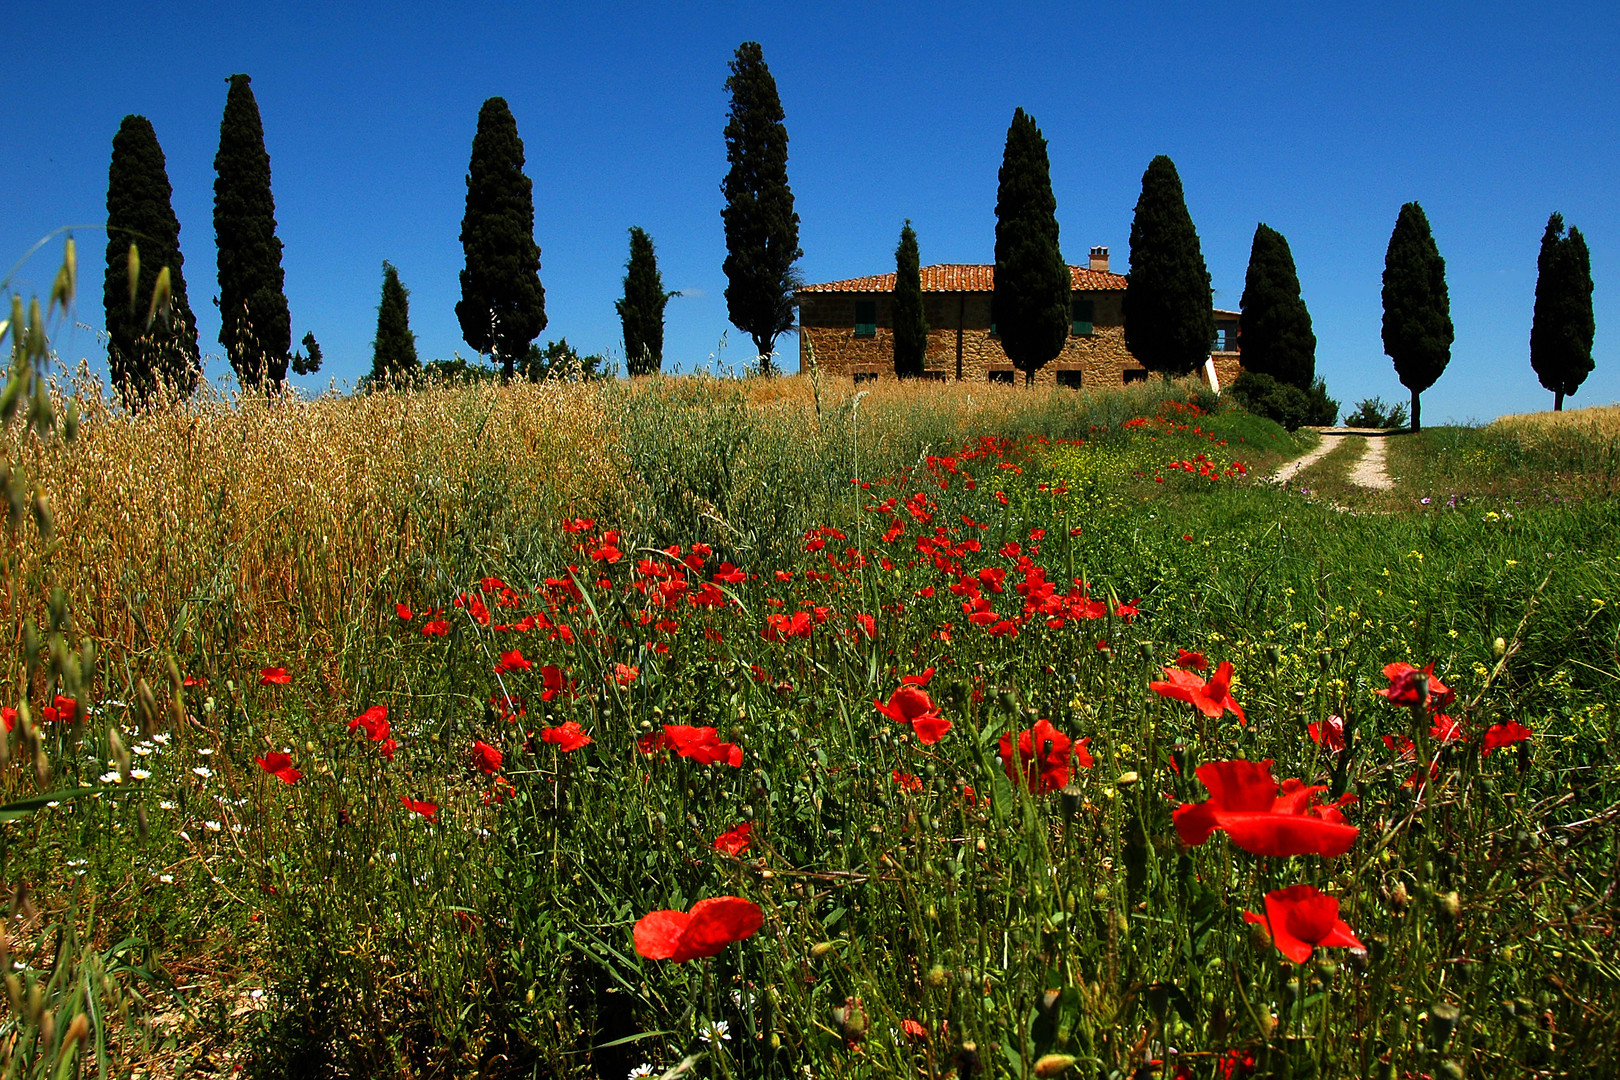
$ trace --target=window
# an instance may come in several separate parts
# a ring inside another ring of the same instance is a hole
[[[1056,382],[1059,387],[1078,389],[1082,387],[1082,370],[1058,370],[1056,374]]]
[[[989,383],[1011,384],[1015,383],[1013,370],[990,370],[987,374]]]
[[[988,336],[991,338],[998,338],[996,323],[992,321],[989,329]]]
[[[1128,369],[1123,371],[1123,382],[1127,385],[1139,382],[1145,382],[1148,377],[1148,371],[1145,369]]]
[[[1089,336],[1093,333],[1094,311],[1094,301],[1090,299],[1078,298],[1072,301],[1072,335],[1077,336]]]
[[[853,383],[858,384],[875,381],[879,378],[878,373],[869,371],[858,371],[852,373]]]
[[[875,301],[859,301],[855,302],[855,321],[854,333],[856,337],[875,337],[877,318]]]
[[[1211,351],[1223,352],[1234,352],[1238,350],[1238,328],[1233,326],[1224,326],[1217,328],[1214,342]]]

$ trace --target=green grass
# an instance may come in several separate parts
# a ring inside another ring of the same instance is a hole
[[[1445,454],[1404,456],[1395,513],[1347,513],[1258,479],[1310,443],[1243,413],[1199,409],[1179,387],[1121,397],[861,398],[830,393],[757,401],[752,385],[668,380],[602,391],[600,445],[619,473],[592,498],[537,512],[509,498],[522,458],[483,468],[449,443],[422,447],[459,485],[398,493],[400,521],[442,515],[453,524],[416,550],[378,551],[329,646],[247,643],[227,654],[178,642],[177,673],[208,680],[183,690],[161,678],[144,715],[128,654],[108,639],[81,691],[97,722],[38,728],[55,786],[70,789],[120,769],[110,723],[148,776],[0,827],[8,879],[28,881],[46,918],[17,936],[23,983],[49,977],[52,921],[75,930],[137,1016],[179,1005],[179,1029],[105,1021],[114,1075],[202,1052],[259,1076],[626,1076],[640,1064],[724,1078],[1059,1075],[1164,1075],[1253,1059],[1254,1076],[1601,1074],[1620,1036],[1620,974],[1612,958],[1620,736],[1620,574],[1601,452],[1507,450],[1497,436],[1437,429],[1410,440]],[[1193,770],[1228,759],[1274,760],[1274,773],[1355,795],[1356,844],[1345,855],[1266,858],[1216,836],[1193,848],[1180,843],[1171,812],[1208,796]],[[728,894],[759,905],[764,929],[706,961],[641,959],[632,932],[643,915]],[[1367,952],[1325,948],[1295,966],[1243,920],[1273,890],[1302,882],[1331,895]],[[1041,720],[1088,746],[1095,763],[1044,794],[1009,782],[999,740]],[[1232,665],[1244,725],[1151,691],[1183,648]],[[1434,664],[1467,739],[1438,747],[1426,716],[1378,697],[1388,663]],[[950,733],[931,746],[872,706],[926,668]],[[740,768],[638,748],[667,724],[706,726],[741,748]],[[1022,565],[1074,597],[1059,626],[1024,608]],[[394,756],[347,722],[378,704],[388,707]],[[1306,733],[1333,714],[1344,719],[1350,748],[1333,754]],[[1483,733],[1514,720],[1534,738],[1483,756]],[[567,754],[539,736],[572,720],[594,741]],[[745,572],[702,607],[688,600],[728,561]],[[808,637],[767,634],[767,616],[809,612]],[[303,776],[288,786],[253,761],[283,749]],[[745,822],[754,829],[740,858],[715,851],[713,839]],[[962,575],[972,575],[996,622],[969,619]],[[475,767],[475,738],[501,750],[500,782]],[[13,734],[7,782],[22,791],[29,748]],[[1436,771],[1418,797],[1405,737]],[[1550,476],[1579,499],[1523,499]],[[1444,474],[1462,498],[1411,497]],[[259,667],[280,664],[293,682],[260,686]],[[576,685],[545,698],[547,664]],[[401,798],[433,801],[435,822],[407,810]],[[1444,1041],[1432,1018],[1460,1013]]]

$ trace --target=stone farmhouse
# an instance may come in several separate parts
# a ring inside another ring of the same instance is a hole
[[[895,273],[803,286],[794,293],[799,314],[800,372],[808,372],[812,359],[824,374],[852,377],[856,382],[894,378],[892,305]],[[921,267],[921,282],[929,331],[924,379],[1014,383],[1023,381],[1002,348],[990,316],[994,266],[947,264]],[[1060,355],[1036,373],[1036,384],[1094,388],[1115,387],[1148,378],[1148,371],[1130,352],[1124,342],[1122,304],[1127,277],[1110,271],[1108,248],[1095,247],[1088,266],[1071,266],[1073,297],[1071,333]],[[1203,377],[1218,388],[1228,386],[1241,370],[1238,336],[1239,312],[1215,310],[1217,333]]]

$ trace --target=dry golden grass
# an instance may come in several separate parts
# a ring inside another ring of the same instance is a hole
[[[1561,411],[1547,411],[1504,416],[1489,425],[1489,429],[1496,429],[1518,436],[1523,442],[1570,434],[1574,434],[1604,441],[1620,437],[1620,403]]]
[[[105,656],[240,653],[260,656],[329,654],[351,620],[375,617],[377,590],[421,552],[441,546],[478,492],[544,513],[595,501],[614,478],[598,390],[564,384],[422,390],[315,400],[201,397],[170,410],[135,416],[113,411],[91,387],[79,439],[69,446],[42,446],[9,430],[11,460],[28,459],[54,509],[55,535],[43,543],[31,521],[3,541],[11,591],[3,598],[15,629],[27,615],[39,620],[50,585],[67,590],[79,635],[95,638]]]

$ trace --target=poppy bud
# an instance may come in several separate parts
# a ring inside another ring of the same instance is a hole
[[[1507,645],[1503,637],[1497,637],[1492,644],[1492,652],[1493,658],[1500,660],[1506,655]]]
[[[1448,892],[1441,897],[1439,902],[1441,914],[1449,921],[1455,923],[1461,912],[1460,898],[1458,892],[1454,890]]]
[[[836,948],[837,943],[833,941],[824,941],[815,944],[811,948],[810,953],[813,958],[819,959],[825,956]]]
[[[1442,1080],[1464,1080],[1465,1073],[1461,1064],[1454,1060],[1447,1060],[1442,1062],[1439,1068],[1438,1075]]]
[[[1314,967],[1317,974],[1323,981],[1330,981],[1337,973],[1338,965],[1335,961],[1329,958],[1324,957],[1317,960]]]
[[[1437,1054],[1443,1051],[1457,1025],[1460,1015],[1459,1007],[1448,1003],[1438,1002],[1430,1007],[1428,1021],[1429,1041]]]
[[[1281,649],[1275,644],[1267,645],[1266,654],[1271,664],[1276,665],[1281,661]]]
[[[1268,956],[1273,946],[1273,939],[1265,923],[1257,922],[1249,925],[1249,942],[1252,949]]]
[[[1046,1078],[1059,1076],[1073,1067],[1077,1060],[1073,1055],[1052,1053],[1044,1055],[1035,1062],[1033,1069],[1033,1076],[1040,1078]]]
[[[869,1020],[865,1010],[858,998],[848,998],[842,1008],[833,1010],[833,1016],[846,1040],[853,1043],[863,1039],[869,1028]]]
[[[1404,911],[1410,904],[1410,897],[1404,882],[1400,882],[1390,891],[1388,899],[1391,909],[1397,914]]]

